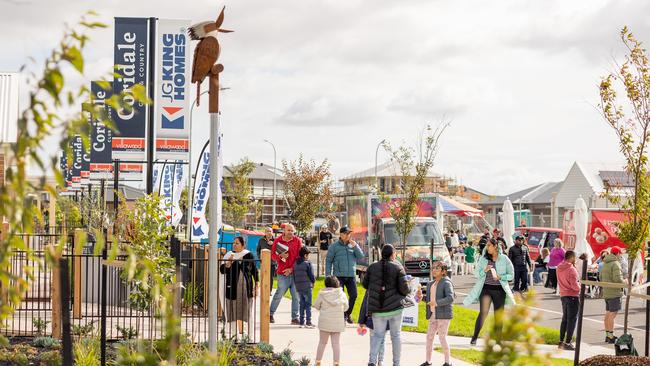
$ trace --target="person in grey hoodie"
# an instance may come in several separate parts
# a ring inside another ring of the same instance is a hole
[[[436,262],[431,268],[431,272],[434,280],[428,283],[425,297],[426,307],[426,318],[430,320],[427,333],[426,354],[426,361],[419,366],[431,366],[434,338],[437,332],[444,353],[445,361],[444,366],[451,366],[450,359],[450,348],[446,338],[450,322],[453,316],[453,308],[452,306],[455,296],[453,285],[447,275],[448,269],[447,264],[443,262]]]
[[[299,297],[299,310],[300,316],[299,320],[301,328],[305,326],[308,328],[313,328],[314,326],[311,321],[312,290],[315,279],[313,272],[313,268],[311,263],[308,259],[310,252],[308,248],[304,245],[300,249],[299,256],[295,262],[293,271],[294,281]],[[305,321],[305,314],[306,316],[306,324]]]
[[[344,316],[349,325],[353,323],[350,315],[352,312],[357,298],[356,267],[357,261],[364,257],[363,252],[357,243],[351,239],[352,230],[349,227],[345,226],[340,229],[340,236],[339,240],[330,246],[327,253],[325,270],[326,276],[336,276],[342,288],[346,288],[349,298],[349,304]]]

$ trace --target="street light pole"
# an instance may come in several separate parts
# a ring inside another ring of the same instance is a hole
[[[272,146],[274,153],[274,161],[273,168],[274,172],[273,187],[273,200],[272,211],[272,226],[274,222],[275,224],[276,218],[276,182],[277,178],[276,161],[276,149],[273,143],[266,139],[263,141],[268,143]]]
[[[375,177],[375,186],[377,190],[377,193],[379,193],[378,176],[378,171],[377,173],[378,165],[378,153],[380,146],[386,142],[385,138],[381,141],[380,141],[376,148],[375,161],[375,169],[374,173]]]

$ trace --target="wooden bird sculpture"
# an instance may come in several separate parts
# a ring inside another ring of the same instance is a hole
[[[233,31],[220,28],[224,18],[225,5],[216,20],[203,22],[191,26],[188,31],[189,35],[192,40],[200,40],[195,49],[191,82],[197,84],[197,107],[200,103],[200,86],[204,79],[211,73],[217,74],[223,70],[223,66],[219,64],[215,66],[220,54],[220,46],[217,37],[218,33],[229,33]]]

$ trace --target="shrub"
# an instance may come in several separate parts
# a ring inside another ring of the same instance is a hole
[[[61,355],[59,351],[48,351],[40,354],[39,359],[40,357],[40,364],[46,366],[58,366],[62,365],[62,359]]]
[[[37,318],[32,319],[33,327],[35,328],[37,337],[38,336],[42,336],[44,335],[46,330],[47,330],[47,326],[50,322],[39,317]]]
[[[50,349],[51,348],[56,348],[56,349],[60,348],[60,343],[58,340],[48,336],[44,337],[35,337],[32,343],[35,347],[46,348]]]
[[[76,366],[96,366],[100,365],[100,344],[98,340],[94,338],[89,339],[85,338],[74,343],[73,348],[74,357],[74,361]]]

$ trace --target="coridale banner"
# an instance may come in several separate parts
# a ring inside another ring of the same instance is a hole
[[[139,84],[147,88],[148,68],[150,46],[148,40],[148,30],[149,20],[145,18],[129,18],[115,17],[114,47],[114,66],[116,75],[113,82],[113,92],[117,94],[123,93],[125,97],[125,102],[133,108],[122,108],[113,111],[112,119],[115,123],[117,131],[112,140],[112,155],[113,159],[137,161],[146,161],[146,147],[147,105],[135,101],[132,90],[135,85]],[[120,180],[129,180],[142,179],[142,164],[134,164],[130,163],[125,171],[120,170]],[[139,165],[139,170],[134,166]]]
[[[63,191],[72,189],[72,172],[68,164],[68,162],[67,155],[65,151],[61,151],[60,155],[59,166],[61,170],[64,180],[64,187]]]
[[[92,125],[91,132],[91,140],[90,145],[91,149],[90,160],[90,177],[91,181],[95,181],[103,179],[113,179],[112,169],[113,171],[112,156],[112,130],[106,126],[100,118],[96,118],[91,121]],[[109,117],[111,114],[111,107],[104,102],[111,97],[111,90],[106,90],[96,81],[91,81],[91,103],[96,107],[105,109]]]
[[[155,106],[154,122],[156,135],[155,144],[155,157],[160,160],[171,159],[189,161],[189,101],[190,97],[189,90],[191,65],[189,61],[190,47],[187,30],[190,25],[189,20],[172,20],[162,19],[158,21],[156,33],[156,53]]]
[[[70,165],[71,167],[71,174],[72,188],[77,189],[81,188],[81,184],[82,179],[81,174],[83,167],[83,157],[84,151],[82,139],[80,135],[75,135],[70,141],[72,152],[72,156],[73,160]]]

